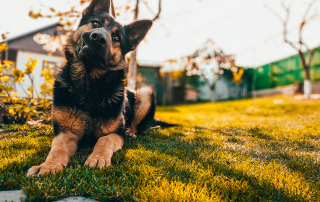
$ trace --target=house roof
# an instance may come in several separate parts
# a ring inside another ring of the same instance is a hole
[[[5,40],[0,39],[0,43],[5,42],[5,41],[8,42],[16,39],[21,38],[30,34],[35,33],[35,34],[43,30],[47,29],[51,27],[58,26],[59,24],[59,22],[57,21],[52,23],[51,23],[44,26],[39,27],[28,30],[14,34],[10,36]]]
[[[7,43],[8,48],[9,46],[9,50],[24,51],[28,51],[46,54],[49,52],[43,48],[43,44],[40,44],[35,41],[34,38],[37,33],[45,34],[49,35],[62,34],[65,32],[57,28],[60,24],[59,22],[55,21],[56,22],[46,24],[46,26],[43,26],[27,30],[27,31],[20,32],[16,35],[12,35],[5,40]],[[55,50],[57,51],[52,51],[52,54],[56,56],[64,56],[63,51],[59,50]]]
[[[141,60],[137,60],[137,62],[138,66],[143,67],[149,67],[160,68],[162,66],[160,62],[148,61]]]

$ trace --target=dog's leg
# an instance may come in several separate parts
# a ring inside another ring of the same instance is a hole
[[[47,157],[45,162],[38,166],[34,166],[29,169],[27,173],[27,176],[39,174],[54,173],[62,169],[68,163],[70,156],[74,155],[77,149],[78,142],[83,136],[87,131],[87,127],[90,121],[87,114],[83,111],[67,107],[54,107],[52,111],[52,116],[54,128],[55,136],[52,143],[51,149]]]
[[[53,139],[51,149],[47,157],[45,162],[38,166],[34,166],[29,169],[27,175],[27,176],[39,174],[39,175],[47,173],[54,173],[60,170],[65,166],[66,166],[70,157],[71,156],[75,154],[77,148],[78,136],[70,132],[65,132],[67,133],[61,133]]]
[[[93,151],[89,156],[85,163],[85,165],[87,165],[91,167],[95,167],[96,166],[101,168],[106,167],[111,165],[111,158],[113,154],[113,153],[122,148],[124,142],[123,137],[115,133],[111,133],[111,134],[99,138],[95,146]]]

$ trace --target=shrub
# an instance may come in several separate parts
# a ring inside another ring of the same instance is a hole
[[[16,68],[12,70],[13,79],[16,84],[22,89],[25,95],[23,96],[17,94],[15,88],[10,87],[9,82],[10,82],[10,78],[2,73],[4,69],[8,70],[11,64],[10,62],[4,61],[0,67],[0,88],[1,101],[5,103],[8,109],[7,120],[12,123],[20,123],[24,124],[27,120],[40,119],[46,121],[50,121],[49,109],[51,108],[51,102],[52,92],[54,80],[54,73],[46,61],[41,71],[41,77],[43,77],[45,81],[43,84],[40,84],[40,96],[37,91],[34,82],[35,78],[34,77],[33,72],[37,65],[38,60],[29,57],[27,62],[25,64],[26,68],[24,72]],[[31,84],[29,87],[23,85],[23,81],[27,78],[30,80]],[[6,45],[4,42],[0,46],[0,51],[5,49]]]

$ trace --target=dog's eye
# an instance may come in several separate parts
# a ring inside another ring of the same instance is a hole
[[[98,21],[94,21],[92,22],[94,27],[99,27],[100,25],[100,23]]]
[[[113,35],[112,37],[113,41],[118,42],[120,41],[120,37],[117,35]]]

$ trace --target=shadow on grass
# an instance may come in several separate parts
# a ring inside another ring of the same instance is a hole
[[[280,188],[268,181],[259,179],[240,170],[234,169],[231,164],[222,163],[215,159],[202,159],[199,155],[199,150],[217,151],[220,146],[208,144],[209,138],[198,136],[191,141],[186,141],[181,139],[186,135],[181,132],[172,133],[163,131],[152,131],[148,135],[136,138],[126,138],[126,143],[124,147],[120,152],[116,152],[112,161],[112,166],[104,169],[93,168],[89,168],[83,165],[86,159],[93,149],[94,141],[88,146],[86,141],[80,145],[77,154],[70,159],[70,163],[66,168],[54,175],[26,178],[26,172],[31,166],[41,164],[45,159],[49,151],[50,147],[40,147],[36,153],[21,161],[8,164],[1,172],[0,177],[0,189],[6,190],[11,189],[23,189],[26,193],[29,201],[37,201],[56,200],[71,195],[78,195],[88,197],[92,197],[108,201],[112,201],[135,200],[135,190],[140,189],[143,184],[139,184],[142,178],[147,178],[147,181],[152,179],[142,173],[130,169],[132,165],[128,164],[128,159],[127,152],[130,150],[138,150],[142,147],[151,152],[159,152],[160,156],[140,156],[151,160],[140,162],[139,167],[150,166],[161,169],[159,176],[166,179],[171,183],[178,180],[184,183],[190,183],[196,186],[202,185],[226,200],[247,201],[272,200],[279,201],[301,201],[306,200],[302,193],[291,194]],[[169,159],[176,159],[183,165],[188,165],[194,162],[201,168],[195,171],[190,170],[186,167],[176,165]],[[201,169],[206,170],[211,174],[205,178],[200,179],[198,174]],[[202,128],[195,128],[196,133],[201,133]],[[164,161],[164,166],[160,166],[159,163]],[[236,185],[244,184],[247,186],[240,187]],[[236,140],[230,139],[229,142],[237,142]],[[227,135],[233,137],[231,133]],[[227,151],[231,153],[237,151]],[[217,176],[220,180],[215,180]]]
[[[244,145],[244,141],[243,141],[237,137],[242,136],[250,136],[264,141],[255,141],[259,148],[255,148],[264,155],[262,155],[250,152],[245,152],[246,155],[253,158],[257,158],[269,162],[273,160],[291,169],[292,171],[297,172],[303,176],[307,180],[311,183],[314,183],[318,181],[316,176],[320,176],[320,166],[316,158],[311,157],[311,155],[320,151],[320,146],[314,146],[310,141],[306,141],[309,139],[310,135],[306,135],[306,140],[290,140],[285,138],[279,139],[274,138],[269,134],[273,131],[265,128],[259,127],[255,127],[246,130],[235,128],[229,129],[229,130],[218,128],[216,130],[210,129],[211,131],[215,131],[220,133],[228,137],[228,142],[235,143],[235,144]],[[302,154],[307,151],[309,154]],[[201,128],[201,130],[206,130],[205,128]],[[232,152],[237,153],[237,150]]]
[[[219,189],[223,199],[231,200],[250,201],[270,200],[283,201],[294,201],[307,200],[302,194],[297,193],[293,194],[287,192],[281,188],[277,187],[272,183],[265,180],[262,180],[247,174],[242,171],[234,169],[230,166],[222,163],[219,163],[213,159],[209,160],[209,162],[196,157],[200,142],[202,148],[215,148],[211,145],[206,143],[208,139],[197,137],[196,140],[197,144],[190,143],[177,138],[170,139],[169,137],[160,133],[155,135],[147,142],[142,143],[142,146],[148,150],[154,152],[160,152],[168,156],[173,156],[186,163],[186,164],[191,163],[185,160],[187,159],[192,160],[200,164],[206,169],[209,165],[212,169],[211,171],[213,175],[221,175],[226,176],[226,181],[230,181],[230,179],[234,179],[240,182],[245,182],[250,187],[249,190],[242,190],[234,186],[228,186],[228,184],[220,184],[220,186],[212,187],[212,191],[216,191],[213,189]],[[185,183],[193,179],[193,184],[197,184],[197,177],[196,173],[188,173],[184,170],[180,170],[181,178],[180,180]],[[179,150],[185,150],[186,154],[182,155],[174,152],[168,152],[170,146]],[[179,168],[175,167],[175,172],[179,173]],[[160,161],[164,159],[158,158],[157,161]],[[167,177],[168,181],[173,179]],[[207,187],[210,187],[210,184],[206,184]],[[252,190],[254,194],[250,193]]]
[[[265,155],[265,158],[258,154],[258,158],[265,160],[279,159],[281,164],[285,165],[293,171],[298,172],[307,180],[314,183],[316,179],[315,176],[320,176],[320,166],[318,162],[315,158],[312,158],[310,154],[320,151],[320,147],[314,145],[308,141],[304,140],[291,140],[284,138],[279,140],[272,137],[266,132],[262,132],[266,129],[254,128],[247,131],[255,137],[266,140],[262,143],[258,143],[264,151]],[[250,155],[253,157],[257,157],[257,155]]]

